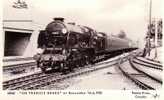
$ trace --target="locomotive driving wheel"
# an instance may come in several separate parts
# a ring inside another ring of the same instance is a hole
[[[67,66],[69,71],[71,72],[73,69],[73,65],[74,65],[72,61],[68,61],[68,62]]]
[[[89,57],[87,56],[85,56],[85,64],[88,65],[89,65]]]
[[[64,69],[65,66],[65,63],[60,63],[60,67],[59,70],[60,72],[64,72],[65,67]]]

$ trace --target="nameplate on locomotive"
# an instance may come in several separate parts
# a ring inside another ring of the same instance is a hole
[[[52,34],[59,34],[59,32],[52,32]]]

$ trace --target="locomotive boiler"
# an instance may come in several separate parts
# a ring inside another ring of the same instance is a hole
[[[136,48],[137,47],[132,47],[128,44],[131,42],[125,39],[121,39],[117,37],[112,36],[108,36],[107,34],[102,32],[98,32],[93,29],[89,27],[80,25],[76,25],[75,23],[66,23],[64,22],[64,18],[54,18],[54,21],[53,21],[46,26],[45,30],[40,31],[38,38],[38,48],[37,52],[38,52],[35,56],[37,62],[37,66],[44,72],[49,69],[55,70],[59,70],[63,72],[73,70],[73,68],[83,66],[89,64],[93,64],[95,60],[100,58],[101,57],[107,56],[113,54],[119,53],[124,51],[128,51]]]

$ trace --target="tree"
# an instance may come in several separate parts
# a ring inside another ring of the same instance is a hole
[[[120,30],[119,34],[118,35],[119,38],[126,38],[126,32],[125,34],[124,30]]]

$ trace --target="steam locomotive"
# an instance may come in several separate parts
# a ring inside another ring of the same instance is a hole
[[[64,22],[64,18],[58,18],[54,18],[54,20],[46,26],[45,30],[41,30],[38,37],[38,46],[37,53],[35,56],[35,58],[37,62],[37,66],[44,72],[45,72],[49,69],[54,70],[59,70],[63,72],[67,71],[71,71],[76,67],[83,66],[89,64],[94,64],[95,60],[97,60],[111,55],[115,55],[122,52],[126,52],[137,48],[131,45],[131,41],[124,39],[119,38],[115,36],[109,36],[106,34],[102,32],[98,32],[93,29],[89,27],[80,25],[76,25],[75,23],[66,23]]]

